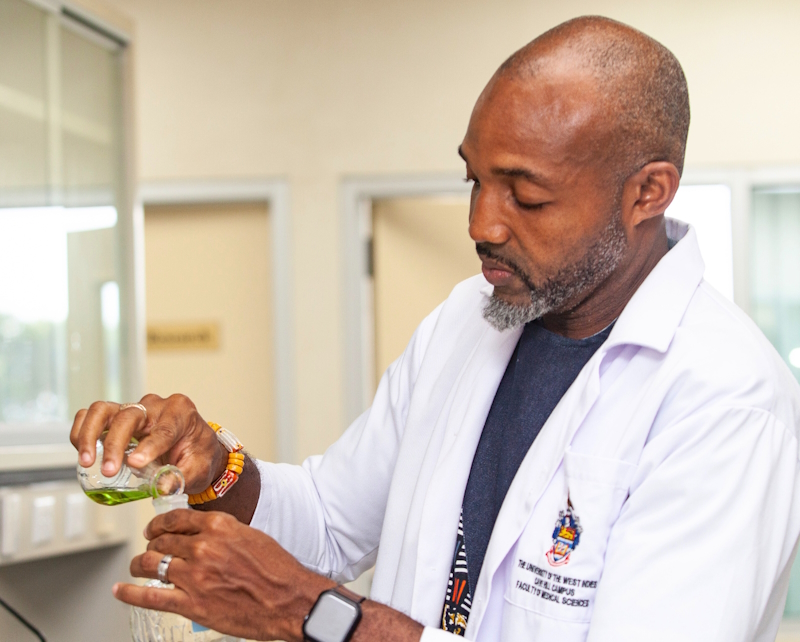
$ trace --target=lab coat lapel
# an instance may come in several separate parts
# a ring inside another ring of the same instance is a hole
[[[488,330],[485,324],[473,324],[457,336],[450,334],[440,338],[444,342],[460,340],[450,346],[450,355],[441,368],[425,369],[416,385],[427,393],[419,397],[413,397],[389,495],[371,594],[373,599],[392,605],[410,615],[421,515],[425,497],[446,430],[448,414],[465,373],[480,347]],[[440,340],[435,334],[432,340]]]
[[[557,470],[572,439],[598,398],[600,389],[599,366],[606,352],[601,348],[586,365],[551,414],[523,460],[504,500],[489,542],[473,599],[466,637],[475,639],[488,602],[493,576],[522,533],[535,507]]]
[[[414,588],[411,613],[415,619],[429,625],[438,625],[446,590],[455,544],[459,514],[473,457],[494,397],[522,330],[498,332],[490,328],[483,336],[480,344],[463,370],[446,416],[443,439],[435,460],[431,460],[432,472],[422,503],[414,577]]]

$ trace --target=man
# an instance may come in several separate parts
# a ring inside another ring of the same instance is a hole
[[[588,17],[567,22],[537,38],[503,64],[480,95],[459,151],[473,185],[469,231],[483,263],[483,275],[464,282],[420,325],[405,352],[384,374],[373,404],[322,457],[312,457],[300,467],[248,461],[231,492],[202,506],[215,512],[179,511],[155,518],[147,528],[148,551],[132,560],[132,575],[155,578],[166,554],[171,591],[116,584],[114,594],[129,604],[179,612],[217,630],[256,639],[301,640],[304,618],[316,603],[310,640],[452,640],[455,634],[478,640],[615,641],[668,640],[773,641],[779,624],[800,525],[797,490],[800,390],[778,356],[750,321],[702,280],[703,267],[693,229],[663,216],[678,188],[689,122],[688,94],[681,67],[670,51],[638,31],[606,18]],[[84,465],[93,462],[95,438],[107,428],[104,468],[113,473],[131,434],[142,437],[133,465],[160,457],[185,471],[189,492],[199,493],[224,473],[227,452],[187,398],[146,396],[141,409],[99,402],[76,416],[72,437]],[[374,565],[372,599],[363,603],[323,593]]]

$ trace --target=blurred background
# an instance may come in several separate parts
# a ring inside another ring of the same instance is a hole
[[[417,324],[462,280],[481,269],[467,232],[468,190],[457,151],[475,100],[495,69],[516,49],[566,18],[602,14],[639,28],[671,49],[682,63],[689,83],[692,117],[683,183],[669,214],[696,225],[709,281],[751,315],[800,378],[800,38],[800,4],[794,0],[671,2],[619,0],[385,1],[340,0],[0,0],[0,594],[54,640],[127,639],[127,611],[109,597],[112,581],[126,577],[129,558],[144,547],[139,532],[151,515],[149,505],[109,508],[88,505],[74,482],[75,455],[66,438],[75,411],[98,399],[133,402],[146,392],[189,394],[205,418],[232,428],[257,458],[295,463],[324,450],[368,404],[382,371],[400,354]],[[800,640],[800,573],[796,569],[780,640]],[[25,630],[0,610],[0,640],[27,640]]]

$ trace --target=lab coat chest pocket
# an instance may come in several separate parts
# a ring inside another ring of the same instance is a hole
[[[580,454],[568,451],[550,486],[540,500],[528,525],[517,543],[514,566],[506,590],[505,601],[518,608],[518,616],[525,619],[542,617],[584,624],[590,620],[598,583],[602,574],[607,543],[611,530],[627,497],[635,466],[625,462]]]

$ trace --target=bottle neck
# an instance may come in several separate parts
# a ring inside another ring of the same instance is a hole
[[[158,468],[149,474],[149,491],[151,496],[155,498],[160,497],[166,497],[178,495],[184,493],[185,483],[184,478],[180,470],[176,467],[172,465],[166,465]]]
[[[188,495],[184,493],[179,494],[171,495],[157,497],[153,499],[153,505],[157,515],[159,515],[177,509],[189,509],[188,499]]]

